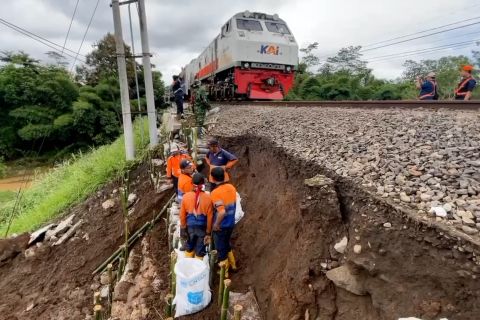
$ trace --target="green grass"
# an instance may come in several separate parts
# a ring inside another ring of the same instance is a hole
[[[7,191],[0,190],[0,208],[6,203],[14,199],[15,197],[15,192],[13,191],[5,190]]]
[[[123,136],[121,136],[111,144],[94,149],[87,153],[74,155],[71,160],[67,161],[35,181],[31,188],[25,190],[21,202],[20,207],[10,227],[9,234],[26,232],[34,229],[60,214],[67,208],[85,199],[107,182],[122,175],[130,165],[125,159],[125,153]],[[148,142],[148,125],[147,120],[135,122],[135,141],[137,158],[141,158],[145,153]],[[7,202],[0,206],[0,237],[5,236],[8,218],[12,211],[15,201],[12,196],[6,194]],[[144,135],[142,144],[140,136],[142,126]]]

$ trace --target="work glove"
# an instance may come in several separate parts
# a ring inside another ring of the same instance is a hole
[[[188,233],[186,228],[181,228],[180,231],[180,238],[185,241],[189,240],[188,239]]]

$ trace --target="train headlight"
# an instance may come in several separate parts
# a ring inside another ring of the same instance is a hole
[[[287,66],[286,69],[287,72],[291,72],[291,66]]]
[[[244,62],[244,67],[248,69],[250,66],[250,65],[247,61],[245,64]]]
[[[245,32],[243,31],[239,31],[238,33],[240,37],[245,37]]]

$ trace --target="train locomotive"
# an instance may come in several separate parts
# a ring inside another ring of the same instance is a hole
[[[184,79],[188,92],[194,84],[200,82],[206,87],[212,100],[254,99],[259,100],[280,100],[284,98],[292,87],[295,71],[298,65],[298,46],[294,37],[285,22],[276,15],[245,11],[235,15],[222,26],[220,33],[199,56],[182,69],[181,75]]]

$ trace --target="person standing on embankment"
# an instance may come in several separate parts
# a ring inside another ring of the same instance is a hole
[[[436,79],[436,74],[433,72],[429,72],[431,73],[428,73],[426,78],[424,81],[421,77],[417,77],[416,82],[416,86],[420,91],[418,98],[420,100],[438,100],[438,89]]]
[[[209,141],[208,146],[210,150],[206,156],[206,161],[209,167],[210,172],[216,167],[222,167],[225,172],[225,182],[228,182],[230,178],[228,174],[228,170],[230,170],[238,161],[236,156],[221,148],[217,140],[213,139]],[[210,174],[210,177],[209,175],[210,187],[211,192],[216,188],[215,182]]]
[[[180,205],[181,203],[184,195],[188,192],[193,191],[194,188],[192,180],[192,176],[194,172],[194,169],[193,162],[187,159],[183,159],[180,163],[181,174],[180,175],[178,179],[178,188],[177,201]]]
[[[461,73],[462,79],[460,83],[458,85],[454,92],[455,94],[455,100],[462,100],[467,101],[471,99],[472,93],[476,85],[476,81],[473,77],[472,74],[473,70],[473,66],[469,65],[467,65],[462,67]]]

